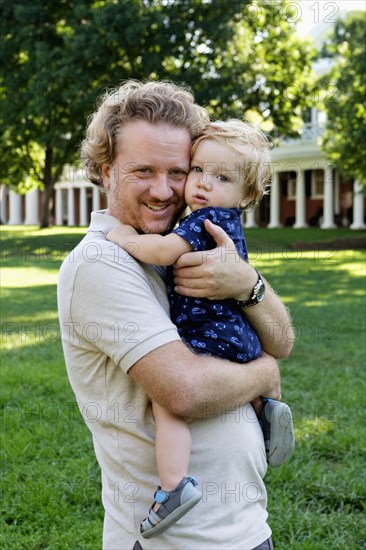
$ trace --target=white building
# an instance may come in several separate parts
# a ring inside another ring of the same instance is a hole
[[[57,183],[54,188],[54,200],[53,215],[51,221],[52,225],[61,226],[88,226],[90,219],[90,213],[95,210],[106,208],[107,204],[105,194],[101,192],[98,187],[86,181],[83,177],[81,173],[76,173],[72,179],[64,178]],[[42,216],[41,192],[37,189],[22,195],[18,194],[11,190],[6,185],[0,185],[0,218],[2,223],[12,225],[40,225]]]
[[[247,214],[245,220],[246,227],[265,226],[272,228],[287,226],[298,228],[317,226],[326,229],[340,227],[349,227],[353,229],[365,229],[365,196],[359,182],[342,177],[329,162],[320,147],[322,137],[325,130],[326,118],[325,114],[314,107],[308,113],[299,139],[284,139],[280,145],[272,151],[273,171],[270,193],[253,212]],[[315,46],[319,51],[330,29],[329,23],[322,22],[316,25],[310,33]],[[334,61],[328,58],[320,59],[312,67],[318,79],[329,72]]]
[[[309,122],[304,123],[302,134],[299,139],[285,139],[280,146],[272,151],[273,173],[269,198],[265,197],[255,211],[246,215],[246,227],[266,226],[270,228],[289,226],[296,228],[302,228],[310,226],[316,226],[326,229],[341,227],[349,227],[353,229],[365,229],[365,196],[361,186],[357,181],[343,178],[329,162],[320,147],[320,141],[325,129],[324,114],[312,107]]]

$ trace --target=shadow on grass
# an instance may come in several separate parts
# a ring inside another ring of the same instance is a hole
[[[1,297],[2,325],[12,322],[16,322],[22,320],[46,320],[47,316],[51,317],[54,321],[57,317],[57,288],[55,284],[50,285],[41,285],[30,287],[17,287],[13,288],[5,287],[2,288]]]
[[[33,266],[47,268],[58,268],[65,256],[80,242],[83,237],[80,233],[57,234],[51,235],[29,236],[24,237],[18,232],[8,232],[2,234],[1,253],[1,260],[4,267],[22,267]]]

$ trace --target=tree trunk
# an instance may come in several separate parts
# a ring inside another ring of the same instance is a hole
[[[50,226],[50,214],[52,209],[53,203],[53,191],[52,170],[51,172],[52,164],[52,160],[53,152],[52,147],[46,147],[45,154],[45,159],[44,176],[43,180],[44,188],[42,210],[42,219],[40,227],[42,228],[46,228]]]

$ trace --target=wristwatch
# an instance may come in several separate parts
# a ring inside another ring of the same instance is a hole
[[[251,296],[249,300],[245,301],[237,301],[238,305],[243,308],[247,308],[255,305],[263,300],[265,292],[265,285],[259,273],[256,270],[258,277],[257,282],[254,287]]]

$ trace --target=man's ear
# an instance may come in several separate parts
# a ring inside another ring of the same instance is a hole
[[[104,164],[106,163],[102,164],[101,170],[103,182],[103,186],[107,189],[109,189],[111,184],[111,168],[109,164]]]

